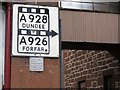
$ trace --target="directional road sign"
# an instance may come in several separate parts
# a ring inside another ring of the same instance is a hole
[[[12,55],[19,56],[39,56],[54,57],[58,57],[59,55],[59,36],[58,13],[58,8],[56,7],[38,6],[32,5],[28,5],[14,4],[13,7],[13,16],[12,31],[13,29],[12,36]]]

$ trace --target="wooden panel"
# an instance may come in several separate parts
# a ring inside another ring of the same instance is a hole
[[[59,82],[60,84],[59,75],[60,75],[59,72],[59,60],[57,59],[45,59],[44,62],[44,71],[42,72],[31,72],[29,71],[29,67],[28,58],[20,57],[12,57],[11,70],[11,88],[59,88]]]
[[[62,41],[68,41],[85,42],[89,42],[106,43],[116,43],[120,42],[118,40],[118,14],[102,13],[86,12],[77,11],[67,10],[60,10],[61,23],[62,37]]]

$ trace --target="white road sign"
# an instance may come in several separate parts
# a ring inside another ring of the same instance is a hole
[[[31,5],[26,5],[14,4],[13,7],[13,21],[12,25],[13,29],[12,36],[12,55],[19,56],[39,56],[54,57],[58,57],[59,55],[59,36],[58,13],[58,8],[56,7],[39,6]]]

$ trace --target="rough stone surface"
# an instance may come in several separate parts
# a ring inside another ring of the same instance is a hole
[[[64,87],[67,88],[78,88],[78,85],[77,85],[79,81],[83,81],[83,77],[85,77],[84,80],[86,84],[86,88],[100,88],[98,89],[102,90],[103,87],[104,89],[104,72],[107,72],[109,75],[109,71],[110,72],[113,71],[113,73],[110,73],[111,74],[114,76],[114,88],[120,88],[120,67],[118,63],[118,59],[116,58],[107,51],[100,51],[84,50],[63,50],[63,57],[64,77]]]

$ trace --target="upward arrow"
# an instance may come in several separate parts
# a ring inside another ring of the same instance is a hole
[[[56,32],[52,30],[50,33],[48,30],[47,35],[50,36],[51,35],[53,37],[59,34],[57,33]]]

